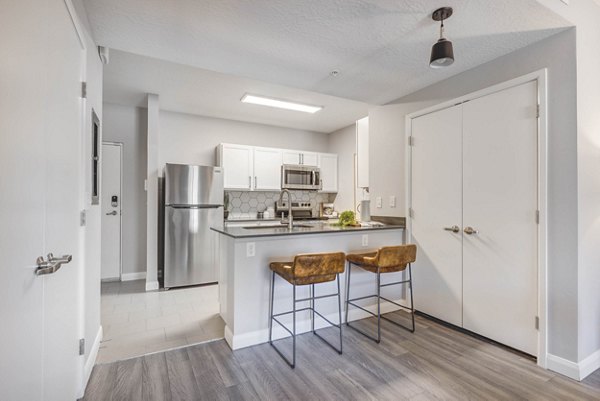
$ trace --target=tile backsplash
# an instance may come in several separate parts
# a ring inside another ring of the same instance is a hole
[[[256,218],[257,212],[264,211],[269,207],[274,205],[279,198],[280,192],[246,191],[226,191],[229,195],[229,219]],[[321,202],[332,202],[336,194],[319,193],[311,191],[291,191],[292,201],[300,201],[304,202],[311,201],[313,210],[313,216],[319,216],[319,207]]]

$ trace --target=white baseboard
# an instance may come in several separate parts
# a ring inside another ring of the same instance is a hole
[[[586,358],[579,362],[579,371],[581,379],[582,380],[598,369],[600,369],[600,349]]]
[[[158,281],[154,281],[148,282],[147,280],[146,285],[146,291],[154,291],[159,289],[159,285]]]
[[[121,276],[121,281],[129,281],[145,279],[146,277],[146,272],[136,272],[132,273],[122,273]]]
[[[600,349],[578,363],[570,361],[560,357],[548,353],[547,362],[547,369],[554,371],[575,380],[580,381],[595,371],[600,368]]]
[[[83,397],[92,372],[94,366],[96,361],[99,349],[103,336],[103,329],[101,325],[98,330],[97,334],[91,347],[90,352],[87,359],[84,364],[83,380],[80,397]]]
[[[235,350],[267,342],[269,333],[268,328],[234,335],[231,331],[230,327],[225,325],[225,339],[232,350]],[[296,325],[296,333],[300,334],[311,331],[311,325],[310,318],[305,318],[302,320],[297,320]],[[355,308],[349,310],[348,320],[353,321],[365,318],[370,317],[368,313],[359,309]],[[273,324],[273,339],[275,340],[289,336],[288,332],[275,322]],[[389,303],[381,303],[381,312],[383,314],[401,309],[394,305]],[[316,316],[315,321],[315,328],[318,329],[330,326],[322,319]],[[333,313],[324,316],[329,320],[335,323],[339,320],[338,313]],[[364,307],[372,312],[376,312],[376,304]],[[394,302],[405,304],[404,300],[394,300]],[[342,319],[344,319],[344,311],[342,311]],[[308,312],[301,312],[307,315]],[[289,328],[291,329],[291,323]]]

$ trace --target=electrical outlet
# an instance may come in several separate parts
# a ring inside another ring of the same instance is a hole
[[[382,198],[383,197],[379,196],[377,197],[376,198],[376,207],[378,208],[382,208]]]
[[[255,255],[255,243],[253,242],[248,242],[246,248],[246,256],[249,257],[254,257]]]
[[[393,208],[397,207],[396,206],[396,197],[393,195],[392,194],[389,198],[389,206]]]
[[[368,246],[368,234],[363,234],[362,237],[362,246]]]

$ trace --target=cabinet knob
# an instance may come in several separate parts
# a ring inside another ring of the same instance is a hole
[[[473,228],[469,226],[468,226],[463,229],[464,233],[470,235],[476,234],[479,232]]]
[[[451,227],[444,227],[443,229],[446,231],[450,231],[454,233],[456,233],[460,232],[460,228],[456,225],[455,225]]]

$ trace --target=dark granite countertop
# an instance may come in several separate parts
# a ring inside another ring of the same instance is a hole
[[[224,235],[237,239],[263,237],[283,236],[309,234],[328,234],[332,233],[383,230],[391,230],[404,229],[406,225],[400,224],[374,225],[357,227],[353,226],[349,227],[342,227],[324,222],[305,224],[299,222],[294,224],[294,227],[290,231],[286,225],[276,224],[266,226],[238,227],[211,227],[212,230]]]

